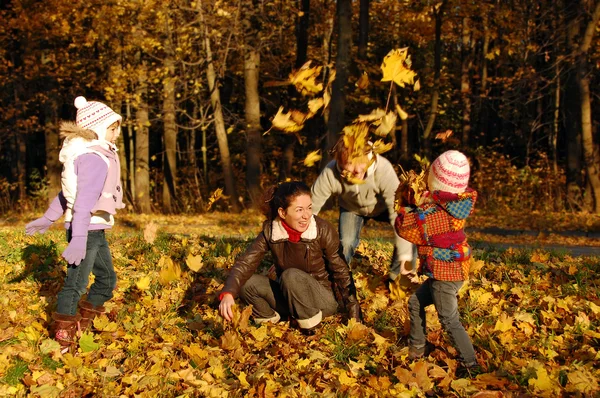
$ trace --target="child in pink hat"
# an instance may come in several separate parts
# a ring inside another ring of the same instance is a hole
[[[413,203],[404,203],[395,221],[395,229],[401,237],[417,245],[420,263],[418,273],[429,277],[408,300],[410,318],[409,353],[410,359],[417,359],[427,354],[430,348],[426,340],[426,328],[425,307],[434,304],[441,323],[459,354],[461,363],[456,372],[457,377],[471,377],[481,372],[471,340],[460,321],[458,308],[457,293],[468,277],[471,252],[464,232],[465,220],[473,211],[477,196],[476,192],[468,187],[470,172],[469,162],[465,155],[455,150],[449,150],[440,155],[430,166],[428,177],[429,197],[425,202],[416,207]]]
[[[122,200],[123,196],[120,180],[120,164],[115,143],[120,133],[121,116],[101,102],[87,100],[83,97],[76,97],[74,104],[77,109],[76,122],[62,122],[60,128],[60,137],[65,138],[58,158],[63,165],[61,176],[62,189],[43,216],[26,225],[26,233],[31,236],[37,232],[43,233],[64,214],[68,245],[62,255],[68,263],[67,275],[63,288],[58,294],[56,311],[52,316],[54,322],[51,329],[52,336],[58,341],[65,352],[75,345],[78,331],[89,327],[95,316],[104,312],[104,303],[113,297],[113,291],[116,286],[116,275],[104,231],[113,227],[116,210],[125,207]],[[90,273],[94,273],[95,279],[84,301],[79,302],[82,295],[86,292]]]

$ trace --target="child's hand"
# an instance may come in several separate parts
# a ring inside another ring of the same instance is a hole
[[[42,234],[47,231],[50,226],[51,226],[53,222],[44,216],[43,216],[27,224],[25,227],[26,234],[31,236],[38,232]]]
[[[68,263],[76,266],[79,265],[86,255],[87,236],[81,237],[77,236],[72,238],[69,244],[65,250],[62,254],[62,256]]]

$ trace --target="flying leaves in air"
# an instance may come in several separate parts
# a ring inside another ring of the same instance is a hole
[[[302,95],[311,95],[320,93],[323,89],[323,83],[317,83],[316,79],[321,75],[322,66],[310,67],[312,61],[308,61],[298,70],[290,73],[289,80]]]
[[[306,157],[303,162],[304,165],[308,167],[312,167],[313,166],[320,161],[322,157],[320,149],[316,151],[313,151],[309,153]]]
[[[416,74],[411,68],[411,62],[407,47],[404,48],[391,50],[385,57],[381,65],[381,67],[383,74],[381,81],[392,81],[402,88],[407,84],[413,85]]]
[[[217,188],[211,195],[208,200],[208,203],[206,207],[206,211],[209,211],[215,202],[219,200],[223,195],[223,189],[221,188]]]

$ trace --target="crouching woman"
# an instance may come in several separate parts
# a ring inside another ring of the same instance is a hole
[[[323,319],[336,313],[338,309],[337,295],[350,316],[360,321],[361,315],[354,284],[348,264],[339,254],[340,242],[336,229],[328,222],[312,214],[311,190],[303,182],[285,182],[270,190],[264,211],[267,218],[262,227],[262,231],[242,255],[237,258],[220,295],[219,312],[226,320],[230,321],[235,298],[239,297],[247,304],[253,306],[253,317],[257,323],[294,319],[303,333],[311,335]],[[272,253],[276,274],[274,279],[255,273],[267,251]]]

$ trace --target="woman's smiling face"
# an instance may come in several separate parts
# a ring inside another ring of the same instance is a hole
[[[310,195],[302,194],[294,198],[286,209],[280,207],[278,211],[279,216],[288,226],[297,231],[302,233],[306,231],[309,225],[312,214],[312,200]]]

